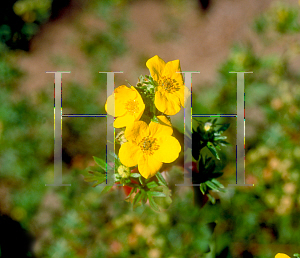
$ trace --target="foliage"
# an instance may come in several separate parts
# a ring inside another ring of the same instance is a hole
[[[259,33],[260,49],[250,42],[233,46],[227,59],[221,66],[217,83],[206,86],[201,95],[193,94],[193,111],[200,113],[236,113],[236,76],[227,72],[235,70],[254,72],[245,76],[246,154],[246,183],[255,183],[254,187],[229,188],[226,184],[235,180],[235,163],[221,166],[213,153],[204,146],[199,154],[197,170],[215,171],[199,179],[214,182],[212,175],[220,171],[224,173],[219,180],[225,187],[226,193],[209,191],[216,204],[207,203],[201,210],[193,202],[193,192],[191,188],[168,185],[172,191],[172,205],[160,201],[168,198],[153,196],[162,194],[170,196],[162,184],[165,177],[168,183],[177,176],[182,181],[182,171],[175,166],[165,176],[163,172],[142,185],[135,171],[129,179],[137,183],[132,183],[133,188],[130,198],[134,199],[139,190],[140,194],[136,198],[134,211],[131,204],[124,201],[123,178],[117,177],[120,184],[102,195],[103,186],[91,187],[82,180],[81,170],[88,165],[97,165],[89,171],[100,172],[105,170],[88,158],[95,155],[105,160],[105,139],[100,133],[107,124],[99,122],[102,118],[65,118],[63,126],[64,152],[63,183],[71,183],[72,187],[50,188],[43,186],[53,179],[53,89],[39,92],[35,101],[17,93],[23,74],[13,61],[15,53],[7,49],[4,44],[0,44],[0,178],[1,209],[33,234],[37,240],[35,251],[36,257],[197,257],[210,250],[208,257],[274,257],[277,250],[290,255],[299,251],[300,234],[299,213],[299,169],[300,165],[299,130],[300,123],[299,110],[300,97],[299,71],[294,62],[299,54],[299,42],[294,38],[299,22],[299,12],[296,6],[284,8],[290,17],[281,20],[276,19],[277,8],[275,4],[263,17],[267,24]],[[82,85],[68,84],[63,105],[72,113],[104,113],[104,107],[99,107],[99,84],[91,83],[89,90],[83,90]],[[102,52],[102,56],[87,53],[92,61],[93,69],[99,71],[102,58],[106,60],[102,67],[107,67],[114,56],[114,49],[124,41],[120,38],[113,48],[97,46]],[[156,192],[151,197],[159,207],[163,207],[159,214],[146,205],[138,205],[138,198],[145,198],[144,189]],[[193,122],[195,132],[202,130],[200,145],[222,136],[209,133],[204,137],[205,124],[213,121],[201,120],[200,124]],[[214,130],[219,130],[219,124],[231,124],[226,133],[228,142],[234,143],[235,131],[234,120],[220,118]],[[116,9],[112,7],[114,1],[106,1],[108,11],[103,11],[111,17]],[[229,161],[236,154],[226,152]],[[98,75],[103,85],[107,80]],[[193,180],[197,180],[197,173],[193,173]],[[147,186],[152,181],[155,187]],[[91,43],[97,45],[97,39]],[[118,7],[123,4],[119,0]],[[275,249],[278,245],[282,250]]]
[[[16,1],[12,0],[1,2],[0,15],[0,42],[4,43],[8,46],[13,49],[21,49],[28,50],[28,45],[29,41],[38,31],[40,25],[44,23],[49,19],[51,12],[51,8],[52,0],[20,0]]]

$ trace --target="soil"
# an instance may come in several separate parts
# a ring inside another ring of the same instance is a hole
[[[205,12],[201,10],[197,1],[188,1],[171,5],[171,1],[156,1],[144,0],[142,1],[133,1],[128,4],[128,18],[132,28],[126,33],[126,42],[129,50],[122,56],[111,60],[111,71],[124,71],[123,75],[117,75],[116,81],[124,84],[124,79],[134,80],[141,74],[149,74],[144,65],[144,61],[157,54],[166,61],[180,59],[182,69],[186,71],[200,71],[201,75],[194,75],[193,84],[205,86],[206,82],[215,82],[217,78],[217,70],[221,62],[225,60],[233,43],[248,40],[253,37],[250,26],[254,18],[269,7],[275,0],[215,0]],[[30,52],[21,52],[18,58],[18,63],[26,75],[20,87],[22,93],[34,95],[37,90],[44,87],[52,87],[53,76],[45,73],[47,71],[71,71],[71,75],[64,75],[63,81],[75,81],[88,86],[92,76],[88,64],[88,59],[82,51],[78,42],[85,36],[76,25],[80,24],[86,28],[103,30],[105,26],[102,20],[80,6],[74,0],[59,16],[42,27],[40,33],[31,40]],[[295,3],[298,1],[294,0],[288,2]]]

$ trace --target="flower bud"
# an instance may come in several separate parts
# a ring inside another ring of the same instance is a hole
[[[211,127],[212,123],[208,122],[206,122],[204,126],[204,129],[205,131],[209,131]]]
[[[124,131],[121,131],[121,133],[120,131],[116,137],[116,141],[121,145],[126,142],[127,142],[127,139],[125,138]]]
[[[120,165],[118,168],[118,172],[121,177],[123,178],[127,178],[129,177],[131,172],[130,171],[129,167],[123,166],[125,165]]]

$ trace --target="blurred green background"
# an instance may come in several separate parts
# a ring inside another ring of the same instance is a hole
[[[120,0],[65,1],[43,0],[14,0],[1,3],[0,15],[0,214],[9,215],[34,237],[33,249],[23,257],[147,257],[151,258],[222,257],[274,257],[278,251],[291,255],[300,251],[300,194],[299,190],[300,150],[300,34],[300,3],[296,1],[256,1],[212,0],[205,11],[198,2],[193,0],[138,1]],[[246,183],[255,183],[254,187],[227,187],[227,184],[235,182],[235,118],[218,119],[220,123],[232,123],[227,133],[231,146],[222,152],[227,165],[220,180],[226,188],[226,193],[212,193],[217,200],[215,205],[208,203],[201,209],[193,204],[193,188],[174,187],[172,207],[160,214],[147,208],[132,210],[130,204],[124,201],[123,189],[116,189],[100,197],[101,187],[94,187],[83,181],[82,171],[93,163],[92,155],[105,158],[106,118],[63,118],[63,183],[72,184],[72,187],[45,187],[53,181],[54,142],[53,137],[53,76],[45,71],[72,71],[63,76],[63,113],[84,114],[103,114],[106,97],[106,77],[98,71],[124,71],[123,75],[115,75],[116,86],[129,83],[136,84],[139,74],[149,74],[144,62],[156,54],[166,61],[180,59],[182,71],[201,71],[200,75],[193,75],[193,113],[203,114],[216,113],[236,113],[236,76],[228,71],[254,71],[245,76],[246,154]],[[0,235],[4,236],[8,233],[0,226]],[[213,234],[209,225],[216,222]]]

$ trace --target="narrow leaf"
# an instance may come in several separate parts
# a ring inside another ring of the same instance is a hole
[[[220,158],[214,145],[210,142],[208,142],[207,145],[208,148],[215,157],[219,160],[220,160]]]
[[[222,127],[218,129],[217,132],[221,132],[220,133],[225,131],[229,128],[230,124],[230,123],[226,124],[222,125],[224,126],[220,126]]]
[[[144,185],[144,184],[142,180],[142,177],[140,177],[138,178],[140,183],[142,184],[140,185]]]
[[[95,171],[89,171],[89,174],[92,174],[90,175],[88,175],[84,177],[84,181],[89,182],[94,182],[96,181],[96,183],[94,183],[93,187],[94,187],[106,181],[106,174],[104,171],[103,173]]]
[[[227,136],[215,136],[214,139],[214,141],[226,140],[227,138]]]
[[[156,176],[161,186],[162,185],[167,186],[167,183],[164,178],[159,171],[158,173],[157,171]]]
[[[215,198],[213,197],[209,194],[207,194],[207,196],[212,203],[213,204],[215,204]]]
[[[205,183],[201,183],[200,186],[200,190],[204,196],[205,192],[206,194],[206,184]]]
[[[137,173],[132,173],[131,172],[130,177],[137,178],[141,176],[141,174]]]
[[[106,171],[106,167],[107,165],[105,161],[102,161],[104,160],[97,157],[93,156],[93,158],[96,163],[97,164],[104,170]]]
[[[219,181],[214,178],[211,180],[211,181],[220,188],[224,188],[224,187]]]
[[[219,190],[218,186],[217,186],[213,183],[210,181],[206,181],[205,184],[211,189],[216,191],[220,191]]]
[[[149,203],[152,209],[158,212],[160,211],[158,206],[155,202],[151,195],[150,196],[148,191],[148,195]]]
[[[165,197],[167,196],[163,193],[161,192],[151,191],[147,193],[149,194],[147,195],[151,195],[153,197]]]
[[[156,187],[159,185],[154,181],[152,181],[146,184],[146,185],[149,189],[152,188]]]
[[[143,197],[142,190],[140,190],[135,196],[133,201],[133,205],[135,208],[136,205],[141,199]]]

